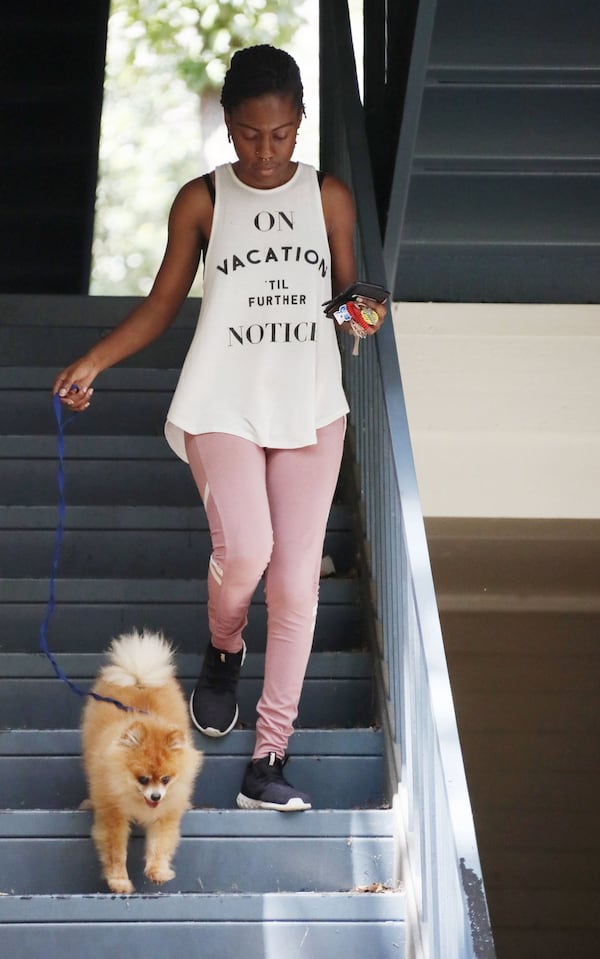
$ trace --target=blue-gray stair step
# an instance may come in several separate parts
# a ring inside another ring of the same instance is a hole
[[[167,892],[198,893],[340,892],[375,883],[391,886],[394,875],[392,820],[389,810],[352,812],[314,811],[300,815],[275,813],[275,818],[259,811],[194,810],[187,813],[182,826],[182,838],[173,864],[178,876],[163,887]],[[78,895],[104,892],[90,835],[91,815],[85,812],[7,813],[0,815],[0,891],[14,895]],[[141,893],[157,890],[143,875],[143,837],[136,831],[130,842],[129,869],[133,883]],[[362,816],[367,826],[359,827]]]
[[[403,893],[390,891],[376,896],[357,891],[352,892],[316,893],[213,894],[137,894],[130,897],[120,897],[100,894],[89,896],[76,895],[62,898],[60,904],[61,922],[123,923],[200,922],[265,922],[273,923],[306,921],[308,916],[314,922],[340,922],[349,923],[374,922],[399,923],[403,921],[405,907]],[[56,923],[57,901],[54,896],[27,897],[3,895],[0,902],[0,923]]]
[[[166,956],[183,955],[197,955],[201,943],[202,955],[243,956],[247,959],[263,959],[267,956],[300,956],[304,959],[320,959],[324,956],[344,955],[344,959],[364,959],[365,954],[403,959],[405,952],[405,922],[374,921],[314,920],[305,916],[299,919],[256,922],[240,921],[199,921],[100,923],[42,923],[25,927],[12,924],[3,926],[3,941],[10,959],[59,959],[65,955],[84,956],[88,959],[105,959],[108,954],[124,954],[131,959],[142,959],[156,952]]]
[[[383,772],[381,756],[316,756],[300,755],[290,760],[286,767],[286,777],[296,786],[308,792],[315,809],[377,809],[383,805]],[[0,809],[15,809],[77,810],[86,797],[86,789],[80,757],[42,756],[0,756]],[[246,766],[252,754],[251,746],[243,757],[206,753],[203,769],[197,781],[192,799],[194,807],[205,809],[233,809]],[[198,749],[204,749],[204,743],[197,739]]]
[[[94,383],[95,394],[93,402],[87,411],[65,425],[67,436],[124,435],[140,435],[161,436],[175,384],[163,391],[156,388],[136,391],[129,389],[101,391],[101,385]],[[50,389],[53,378],[47,373],[42,383],[45,388],[34,390],[21,387],[7,388],[0,369],[0,435],[54,435],[57,427]],[[65,410],[63,416],[64,421],[69,413]]]
[[[372,675],[371,656],[363,651],[349,652],[323,652],[313,655],[309,662],[307,674],[308,679],[367,679]],[[46,681],[54,681],[53,670],[44,653],[37,652],[31,654],[19,652],[13,653],[6,652],[0,656],[0,682],[23,679]],[[60,652],[60,664],[70,677],[88,684],[107,660],[104,653]],[[195,682],[202,664],[202,655],[175,652],[175,665],[178,678],[183,684]],[[252,651],[247,654],[242,670],[240,681],[262,677],[264,672],[264,655]]]
[[[286,766],[286,776],[293,784],[309,793],[315,809],[377,809],[383,805],[383,771],[381,755],[340,755],[328,756],[318,755],[294,755]],[[2,779],[0,786],[0,809],[15,809],[77,810],[86,797],[86,789],[80,756],[0,756]],[[197,781],[192,800],[194,807],[205,809],[233,809],[245,769],[252,752],[251,744],[243,756],[219,754],[208,751],[197,735],[197,748],[205,750],[204,767]]]
[[[208,530],[123,528],[111,528],[65,529],[60,554],[60,574],[63,578],[74,575],[98,577],[115,576],[190,578],[200,575],[207,569],[212,548]],[[49,572],[55,541],[55,529],[4,529],[0,528],[0,576],[22,577],[27,576],[40,577]],[[332,530],[326,534],[324,551],[332,557],[337,569],[342,570],[352,558],[352,532]]]
[[[206,580],[72,579],[56,580],[56,605],[51,622],[48,640],[53,651],[99,652],[107,647],[111,638],[132,628],[162,629],[182,652],[192,653],[203,652],[208,640],[206,608],[207,596]],[[0,633],[0,650],[6,652],[36,652],[39,647],[40,625],[45,618],[49,589],[48,579],[16,578],[0,578],[0,599],[3,621]],[[362,629],[364,613],[360,606],[359,584],[357,579],[329,578],[321,581],[319,610],[317,616],[314,650],[350,650],[363,644]],[[249,647],[257,652],[264,649],[266,630],[266,611],[262,583],[257,589],[250,606],[245,634]]]
[[[144,530],[208,530],[206,514],[202,506],[176,506],[168,507],[153,505],[143,507],[114,504],[116,505],[78,506],[69,507],[67,515],[67,528],[71,530],[107,529]],[[17,530],[38,529],[47,530],[55,528],[57,517],[56,506],[0,504],[0,528]],[[328,520],[328,530],[345,531],[351,529],[352,518],[347,506],[333,503]]]
[[[82,700],[56,679],[5,679],[0,682],[0,725],[9,728],[72,728],[79,723]],[[309,673],[305,681],[296,725],[308,728],[369,726],[373,719],[371,676],[330,678],[313,677]],[[245,677],[239,680],[238,699],[241,724],[253,728],[256,718],[256,706],[262,689],[262,677]],[[194,680],[183,680],[182,685],[186,694],[190,694],[194,684]]]
[[[290,740],[288,751],[290,757],[313,756],[324,758],[332,756],[382,757],[383,742],[381,729],[374,727],[347,729],[297,729]],[[0,729],[0,757],[34,756],[79,756],[81,748],[79,728],[63,729],[45,729]],[[253,748],[255,737],[253,730],[235,729],[228,736],[221,738],[204,737],[197,733],[196,744],[206,755],[247,757]]]
[[[65,955],[84,956],[88,959],[106,959],[107,954],[126,955],[131,959],[142,959],[156,952],[166,956],[183,955],[197,955],[201,943],[202,955],[243,956],[247,959],[263,959],[267,956],[300,956],[304,959],[320,959],[324,956],[344,955],[344,959],[364,959],[365,954],[402,959],[405,954],[405,928],[403,920],[396,922],[384,920],[312,920],[309,914],[299,918],[251,922],[244,920],[174,921],[122,922],[42,923],[24,928],[16,923],[3,926],[3,941],[10,959],[59,959]]]
[[[140,303],[141,298],[133,296],[92,296],[85,294],[11,294],[1,293],[0,298],[0,310],[4,327],[15,332],[26,331],[26,335],[32,336],[31,330],[51,329],[58,333],[65,327],[100,329],[105,330],[115,326],[132,309]],[[201,298],[189,297],[183,303],[171,329],[183,329],[195,326],[201,302]]]
[[[85,413],[67,421],[69,411],[63,408],[63,419],[67,436],[126,435],[162,436],[164,422],[178,378],[178,369],[159,370],[150,368],[125,369],[116,368],[99,375],[94,384],[94,401]],[[46,368],[0,367],[0,434],[11,436],[39,434],[45,436],[55,435],[56,421],[52,402],[51,389],[56,370]]]
[[[0,364],[8,366],[28,365],[59,370],[74,357],[88,350],[95,341],[108,333],[140,299],[126,297],[31,296],[27,298],[0,294],[0,311],[2,318],[0,329]],[[189,299],[184,303],[172,328],[157,341],[124,362],[119,367],[150,366],[160,368],[181,366],[197,320],[200,303],[198,299]]]
[[[61,602],[55,609],[52,619],[49,640],[52,650],[92,652],[106,647],[111,638],[135,628],[147,627],[162,631],[184,651],[204,650],[209,638],[205,604],[200,584],[194,584],[196,596],[184,601],[173,599],[162,585],[154,601],[130,599],[111,602],[110,597],[103,602],[87,601],[83,597],[78,601]],[[322,583],[313,650],[346,650],[358,648],[363,640],[363,612],[351,596],[336,602],[331,590],[325,590]],[[33,652],[38,650],[40,625],[45,616],[47,599],[41,591],[33,591],[38,599],[29,603],[26,598],[13,602],[5,597],[2,601],[2,629],[0,633],[0,651],[14,652],[18,650]],[[263,602],[256,601],[250,608],[244,635],[249,647],[257,651],[264,649],[266,630],[266,610]]]
[[[74,603],[118,603],[207,602],[206,580],[196,579],[146,579],[78,578],[73,577],[66,579],[58,578],[56,582],[57,602]],[[0,579],[0,602],[43,602],[47,599],[48,584],[45,578],[22,578]],[[321,581],[320,592],[321,602],[343,603],[358,600],[358,580],[350,579],[327,578]],[[263,586],[259,585],[253,598],[254,602],[264,603]]]
[[[316,809],[378,808],[383,805],[382,735],[379,729],[362,728],[349,730],[298,729],[290,739],[288,773],[291,781],[311,794]],[[80,755],[80,739],[78,730],[48,729],[11,730],[0,731],[0,809],[77,809],[85,797],[86,792]],[[212,739],[194,733],[196,745],[204,754],[204,768],[198,780],[194,801],[197,806],[229,809],[234,805],[245,766],[254,746],[253,730],[236,729],[223,739]]]
[[[90,504],[111,505],[116,503],[136,505],[193,506],[198,504],[198,492],[188,469],[169,452],[165,441],[159,437],[85,437],[70,445],[65,467],[67,507]],[[5,503],[28,505],[54,505],[57,501],[56,471],[57,467],[55,442],[50,436],[46,438],[47,449],[39,447],[36,455],[30,450],[21,456],[18,451],[25,443],[20,437],[13,440],[5,437],[0,442],[0,500]]]
[[[287,773],[292,782],[310,792],[315,809],[377,808],[383,805],[382,735],[379,729],[363,728],[348,730],[297,730],[290,740]],[[0,809],[77,809],[85,797],[86,790],[80,756],[80,739],[78,730],[29,729],[0,731]],[[245,766],[252,753],[254,742],[254,731],[237,729],[222,740],[214,740],[195,733],[196,747],[205,753],[204,768],[197,782],[194,804],[201,807],[233,808]]]
[[[367,726],[372,722],[372,668],[370,654],[357,652],[315,653],[310,659],[299,709],[298,725],[313,728]],[[5,654],[0,659],[0,726],[7,728],[74,728],[79,724],[82,700],[55,677],[51,665],[42,654]],[[256,718],[255,708],[262,688],[263,656],[253,653],[248,656],[240,680],[238,698],[241,724],[253,726]],[[58,655],[59,664],[68,677],[87,689],[101,662],[100,656]],[[185,693],[190,694],[199,673],[201,658],[190,656],[182,661],[185,665],[178,674]]]

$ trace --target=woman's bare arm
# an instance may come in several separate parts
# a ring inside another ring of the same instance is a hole
[[[212,204],[204,183],[199,179],[186,184],[175,198],[169,218],[167,247],[153,286],[147,297],[137,305],[111,333],[97,343],[83,356],[76,360],[59,373],[54,382],[53,393],[58,393],[64,403],[75,411],[87,408],[92,391],[91,385],[99,373],[144,348],[164,333],[173,322],[191,286],[198,268],[202,244],[208,240],[212,223]]]

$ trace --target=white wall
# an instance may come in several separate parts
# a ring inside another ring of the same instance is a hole
[[[600,306],[550,306],[542,305],[395,303],[394,324],[424,516],[527,517],[600,518]]]

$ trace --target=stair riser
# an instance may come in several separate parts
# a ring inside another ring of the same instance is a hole
[[[209,638],[205,604],[169,604],[167,596],[163,604],[99,605],[91,603],[60,605],[54,611],[49,641],[54,651],[96,652],[107,646],[111,638],[135,628],[147,627],[162,631],[175,642],[180,652],[197,653],[204,650]],[[322,603],[318,611],[313,649],[319,651],[326,649],[331,651],[357,649],[361,643],[362,613],[358,606],[345,603],[334,605]],[[39,630],[46,612],[45,605],[31,603],[26,605],[6,603],[2,607],[3,624],[0,639],[0,652],[38,652]],[[264,651],[266,631],[266,608],[261,602],[250,606],[247,625],[244,634],[248,647],[256,652]]]
[[[292,783],[309,792],[315,809],[378,808],[384,803],[381,756],[294,756],[286,769],[286,775]],[[0,809],[77,809],[87,793],[80,757],[57,757],[0,757]],[[235,805],[235,801],[249,756],[223,756],[207,755],[195,788],[193,805],[198,808],[232,809]],[[198,748],[202,750],[202,738],[198,736],[196,742]]]
[[[205,576],[211,551],[210,537],[207,530],[105,530],[91,529],[71,530],[67,528],[62,541],[59,570],[61,578],[72,576],[112,577],[189,578]],[[0,577],[42,577],[49,574],[55,538],[55,530],[9,530],[0,532]],[[333,531],[326,536],[324,551],[331,556],[337,569],[342,571],[352,556],[352,542],[350,532]]]
[[[142,462],[134,460],[124,460],[117,463],[105,460],[72,460],[66,465],[67,483],[66,490],[67,506],[127,504],[133,505],[198,506],[199,496],[190,474],[175,458]],[[0,460],[0,502],[27,505],[55,505],[57,501],[57,485],[56,480],[57,464],[55,459],[30,461],[31,460]]]
[[[172,393],[152,391],[135,391],[135,403],[131,403],[131,395],[124,391],[102,391],[100,386],[95,386],[96,395],[89,409],[76,421],[67,427],[67,436],[75,432],[80,435],[161,435],[171,399]],[[56,431],[56,422],[53,410],[50,390],[53,383],[50,379],[45,390],[0,389],[1,404],[0,409],[0,435],[53,435]]]
[[[285,837],[285,821],[282,821],[282,837],[261,839],[259,843],[253,838],[182,838],[174,862],[177,878],[163,887],[165,892],[200,893],[257,893],[303,891],[335,892],[377,882],[390,885],[393,874],[393,844],[391,839],[362,839],[298,838]],[[21,839],[0,841],[0,889],[15,895],[80,895],[108,891],[100,878],[98,864],[92,842],[88,839]],[[134,835],[129,842],[128,871],[138,892],[158,892],[158,888],[143,877],[143,837]]]
[[[76,728],[79,723],[83,699],[71,693],[66,685],[54,680],[38,680],[16,679],[2,681],[0,700],[0,727],[29,729],[56,728]],[[372,723],[371,704],[371,678],[321,680],[308,678],[305,683],[299,710],[298,725],[310,728],[368,726]],[[245,678],[240,681],[238,698],[241,722],[253,727],[256,717],[255,708],[261,692],[262,680]],[[191,694],[194,682],[187,680],[182,683],[186,697]],[[81,680],[85,688],[90,684],[87,680]]]
[[[74,326],[59,328],[26,328],[6,327],[0,330],[0,357],[3,366],[27,366],[44,367],[48,369],[47,387],[50,391],[54,376],[75,357],[89,350],[108,329],[96,328],[83,329]],[[131,367],[147,366],[161,369],[172,368],[176,370],[181,368],[191,337],[191,330],[172,330],[160,339],[160,343],[151,345],[141,353],[125,361],[125,365]],[[98,389],[102,387],[102,375],[98,379]],[[2,382],[0,366],[0,383]]]
[[[405,932],[403,922],[371,923],[360,922],[340,923],[315,923],[304,920],[299,922],[240,923],[226,922],[195,923],[99,924],[22,926],[4,925],[3,932],[4,953],[14,959],[61,959],[66,955],[80,956],[86,959],[105,959],[109,955],[125,955],[130,959],[145,959],[157,953],[166,956],[184,955],[195,956],[243,956],[247,959],[264,959],[272,956],[287,957],[297,956],[303,959],[322,959],[326,956],[342,956],[346,959],[364,959],[365,955],[376,957],[403,957]]]

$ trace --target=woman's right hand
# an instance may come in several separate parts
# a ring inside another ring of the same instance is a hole
[[[99,371],[87,357],[82,357],[60,372],[54,382],[52,391],[53,395],[58,395],[62,403],[74,412],[81,412],[88,408],[94,391],[91,385]]]

